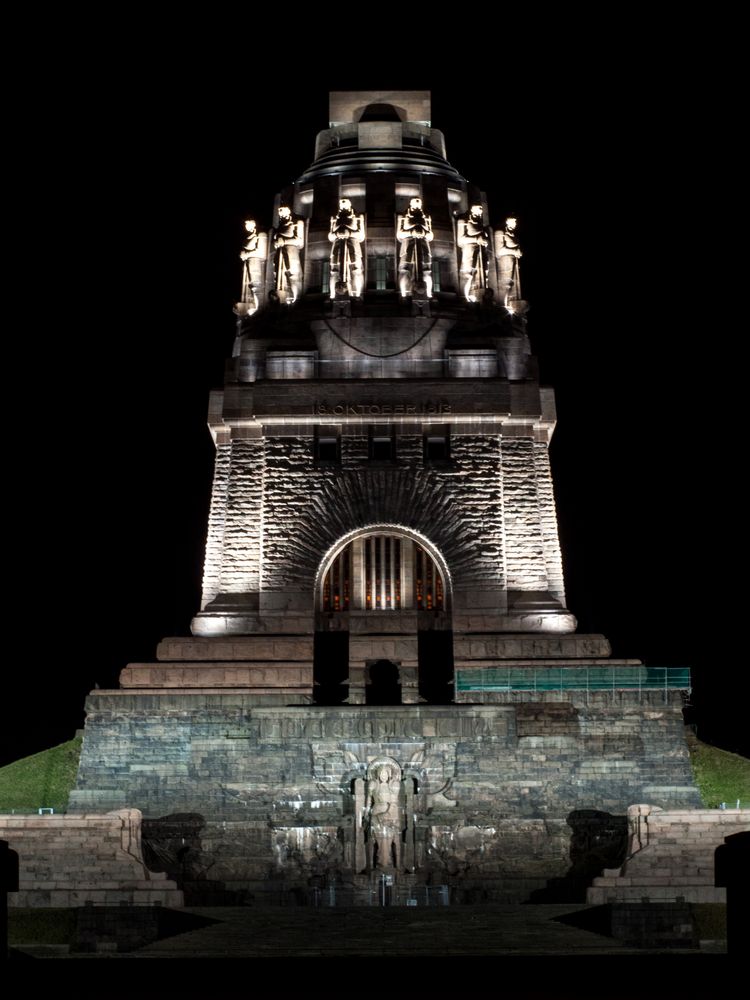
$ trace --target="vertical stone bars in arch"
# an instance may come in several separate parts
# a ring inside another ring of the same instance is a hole
[[[316,603],[319,610],[326,612],[347,611],[374,611],[448,610],[450,601],[450,577],[445,562],[439,552],[425,538],[410,530],[396,525],[374,525],[345,536],[325,554],[316,576]]]
[[[351,611],[345,626],[349,633],[348,690],[347,704],[366,704],[374,692],[372,668],[384,660],[398,671],[399,696],[401,704],[416,704],[420,701],[419,684],[419,611],[432,610],[438,613],[450,607],[451,579],[447,565],[441,554],[425,537],[410,529],[390,524],[373,524],[341,537],[328,551],[320,563],[314,584],[318,609],[328,615],[339,610]],[[347,567],[350,599],[347,607],[344,591],[336,591],[344,579],[341,565]],[[421,600],[417,602],[417,562],[419,566]]]
[[[369,561],[367,564],[369,567],[369,580],[370,586],[369,595],[369,599],[366,606],[374,609],[377,605],[377,561],[376,552],[377,536],[373,535],[366,539],[366,544],[369,551]]]
[[[412,610],[415,604],[414,599],[414,568],[415,546],[414,541],[408,537],[401,540],[401,579],[400,584],[401,606],[404,610]]]
[[[365,540],[361,537],[353,540],[351,547],[352,569],[352,606],[356,608],[365,607],[367,588],[367,582],[365,576],[365,565],[364,552]]]

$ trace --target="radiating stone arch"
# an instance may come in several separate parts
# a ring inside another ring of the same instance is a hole
[[[449,567],[441,551],[431,540],[421,533],[402,524],[379,522],[360,527],[343,535],[327,550],[319,564],[315,579],[315,605],[317,610],[322,607],[322,590],[325,577],[339,555],[356,539],[382,534],[399,536],[414,542],[424,549],[436,565],[441,575],[444,595],[444,610],[450,610],[452,603],[452,579]]]

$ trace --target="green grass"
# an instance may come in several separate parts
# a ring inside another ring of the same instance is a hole
[[[10,945],[31,944],[70,944],[73,938],[76,926],[76,910],[59,908],[11,908],[8,912],[8,936]]]
[[[81,747],[81,736],[67,742],[0,768],[0,812],[35,812],[41,807],[51,807],[58,811],[65,810],[69,793],[74,786]],[[715,808],[723,801],[732,809],[739,798],[744,809],[750,807],[750,760],[701,742],[693,737],[689,739],[691,759],[696,783],[706,806]]]
[[[51,807],[57,811],[65,810],[69,794],[75,783],[82,739],[78,736],[68,742],[14,762],[0,769],[0,813],[21,812],[36,812],[41,807]]]
[[[726,905],[722,903],[711,903],[709,904],[691,904],[691,909],[694,919],[699,940],[719,940],[726,939]]]
[[[715,808],[725,801],[727,808],[735,808],[738,798],[742,808],[750,808],[750,760],[739,755],[719,749],[691,737],[688,742],[695,781],[700,792],[705,806]]]

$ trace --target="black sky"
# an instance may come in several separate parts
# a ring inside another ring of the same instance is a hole
[[[331,73],[312,78],[275,74],[272,61],[209,68],[201,60],[143,49],[122,74],[101,52],[86,63],[50,90],[17,161],[21,308],[14,373],[22,398],[11,422],[7,524],[12,578],[7,615],[5,762],[65,740],[82,724],[84,695],[95,684],[112,687],[126,662],[152,659],[160,637],[187,633],[198,604],[213,451],[205,423],[208,390],[219,385],[233,336],[243,217],[270,225],[274,194],[311,163],[316,132],[327,125],[327,90],[406,86],[433,91],[433,125],[445,133],[450,162],[487,192],[494,225],[510,212],[518,214],[530,334],[544,382],[556,388],[559,424],[551,450],[570,606],[581,630],[606,633],[618,656],[638,657],[653,665],[688,665],[694,670],[694,718],[704,739],[749,754],[745,720],[747,690],[727,573],[733,562],[737,517],[712,447],[724,428],[711,420],[716,348],[704,300],[706,281],[691,244],[703,191],[681,196],[675,178],[700,177],[689,95],[633,86],[621,69],[598,60],[566,69],[535,96],[514,80],[480,69],[470,95],[456,71]]]

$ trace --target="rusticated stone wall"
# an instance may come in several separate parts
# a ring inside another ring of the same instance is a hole
[[[506,560],[508,588],[527,589],[545,591],[547,587],[547,575],[535,469],[534,442],[530,439],[517,438],[503,441],[503,505],[507,554]]]
[[[565,606],[565,594],[562,561],[551,470],[548,449],[544,443],[534,442],[534,457],[535,479],[540,526],[547,577],[547,590]]]
[[[91,694],[77,787],[71,796],[70,809],[91,811],[135,805],[150,819],[189,815],[200,832],[193,874],[260,891],[269,878],[278,886],[307,885],[313,876],[348,880],[355,877],[353,783],[373,759],[384,755],[397,761],[405,780],[412,783],[416,816],[414,854],[417,879],[471,884],[494,883],[497,898],[509,898],[508,880],[530,892],[569,869],[570,816],[587,809],[623,817],[630,802],[646,799],[668,806],[697,806],[678,704],[663,704],[658,696],[645,695],[641,704],[599,692],[579,701],[496,705],[361,707],[258,707],[246,694],[148,694],[122,691]]]
[[[224,513],[224,528],[221,567],[221,590],[226,593],[258,592],[262,555],[262,526],[264,510],[264,448],[262,439],[240,439],[232,442],[229,473],[226,485],[226,505]]]
[[[275,436],[237,440],[219,447],[209,529],[204,587],[204,607],[221,591],[225,594],[257,593],[289,595],[284,607],[311,607],[315,575],[325,552],[345,534],[373,523],[401,525],[418,531],[435,544],[446,559],[456,591],[504,591],[508,589],[547,591],[564,601],[561,562],[546,445],[530,438],[502,438],[496,434],[453,434],[450,462],[438,465],[424,463],[421,428],[405,426],[397,439],[396,461],[387,464],[368,462],[368,438],[363,434],[343,432],[340,466],[314,464],[312,436]],[[496,610],[502,610],[502,596],[490,602]]]
[[[209,511],[204,566],[202,608],[220,593],[221,584],[221,573],[225,528],[225,519],[227,503],[227,489],[231,460],[231,444],[219,444],[216,450],[213,484]]]

